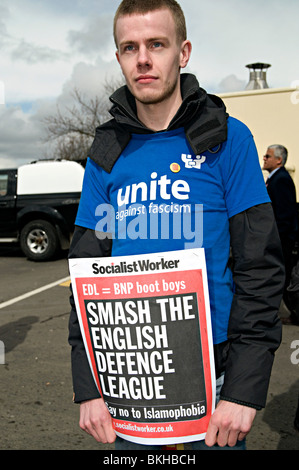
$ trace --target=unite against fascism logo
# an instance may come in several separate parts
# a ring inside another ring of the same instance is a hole
[[[173,181],[166,175],[158,176],[157,172],[152,172],[150,183],[144,182],[134,183],[118,190],[115,204],[101,204],[97,206],[95,214],[99,219],[95,227],[97,238],[128,239],[132,240],[141,239],[184,239],[186,248],[202,247],[203,215],[203,204],[190,204],[190,187],[187,181],[180,179]]]

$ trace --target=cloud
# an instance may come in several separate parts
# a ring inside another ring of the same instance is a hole
[[[6,21],[9,16],[9,9],[4,5],[0,5],[0,45],[2,49],[7,47],[6,46],[10,43],[11,38],[7,30]]]
[[[229,92],[244,91],[245,88],[247,84],[247,82],[236,77],[236,75],[232,74],[222,79],[219,84],[219,88],[223,94],[224,93]]]
[[[87,94],[91,97],[102,92],[103,86],[107,81],[109,82],[121,80],[122,77],[119,66],[116,61],[105,62],[99,56],[95,64],[90,64],[83,62],[76,64],[69,79],[65,83],[63,87],[63,93],[58,98],[59,102],[66,97],[66,95],[73,91],[75,88]]]
[[[47,131],[43,121],[46,116],[55,115],[57,111],[57,105],[61,111],[68,107],[72,107],[74,103],[74,99],[72,93],[76,89],[88,97],[102,96],[103,90],[103,85],[106,81],[110,83],[116,80],[120,81],[122,77],[116,60],[106,63],[99,56],[95,64],[90,64],[82,62],[75,65],[70,76],[64,83],[60,91],[54,99],[38,99],[33,102],[29,114],[26,109],[23,102],[22,106],[13,104],[12,105],[0,106],[0,135],[2,136],[0,140],[0,168],[16,167],[34,160],[47,157],[54,158],[54,144],[45,142]]]
[[[69,55],[61,51],[57,50],[44,46],[40,46],[29,43],[23,40],[21,40],[17,47],[11,51],[11,56],[12,60],[21,60],[26,62],[29,64],[34,64],[46,62],[55,62],[59,60],[65,59],[69,57]]]
[[[42,142],[45,132],[40,123],[38,115],[25,114],[20,107],[12,107],[6,108],[0,105],[0,167],[12,167],[35,160],[44,156],[46,148]]]
[[[101,54],[102,57],[106,57],[108,59],[113,57],[115,47],[112,38],[112,30],[113,16],[110,14],[103,14],[100,16],[94,17],[89,19],[81,30],[71,30],[68,34],[68,41],[69,45],[85,56],[92,56]]]

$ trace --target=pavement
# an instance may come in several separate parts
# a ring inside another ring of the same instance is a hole
[[[68,344],[69,290],[67,260],[63,257],[52,262],[34,263],[24,258],[17,248],[0,248],[1,287],[0,294],[0,340],[4,346],[4,352],[0,350],[0,450],[114,450],[114,445],[101,445],[79,428],[79,406],[72,403],[72,386],[70,364],[70,348]],[[293,423],[298,402],[299,386],[299,325],[283,325],[283,338],[274,363],[266,408],[258,412],[252,429],[247,439],[247,450],[299,450],[299,433],[294,428]],[[288,312],[283,308],[280,316],[288,316]]]

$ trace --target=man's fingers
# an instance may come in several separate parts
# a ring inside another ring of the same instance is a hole
[[[80,407],[80,420],[79,422],[80,428],[92,436],[97,442],[108,443],[112,443],[116,440],[116,435],[112,425],[112,421],[111,416],[107,408],[102,399],[98,399],[94,400],[91,400],[81,404]]]
[[[228,402],[220,401],[214,413],[211,418],[206,435],[205,442],[209,447],[217,444],[221,447],[228,446],[232,447],[236,445],[238,440],[240,441],[244,439],[249,432],[251,428],[256,412],[257,411],[252,408]]]
[[[206,445],[210,447],[211,446],[215,445],[217,441],[218,426],[213,425],[210,421],[206,435],[205,440]]]

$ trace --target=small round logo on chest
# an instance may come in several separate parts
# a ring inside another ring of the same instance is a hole
[[[172,163],[170,166],[170,170],[174,173],[178,173],[180,170],[181,169],[179,164],[177,163]]]

